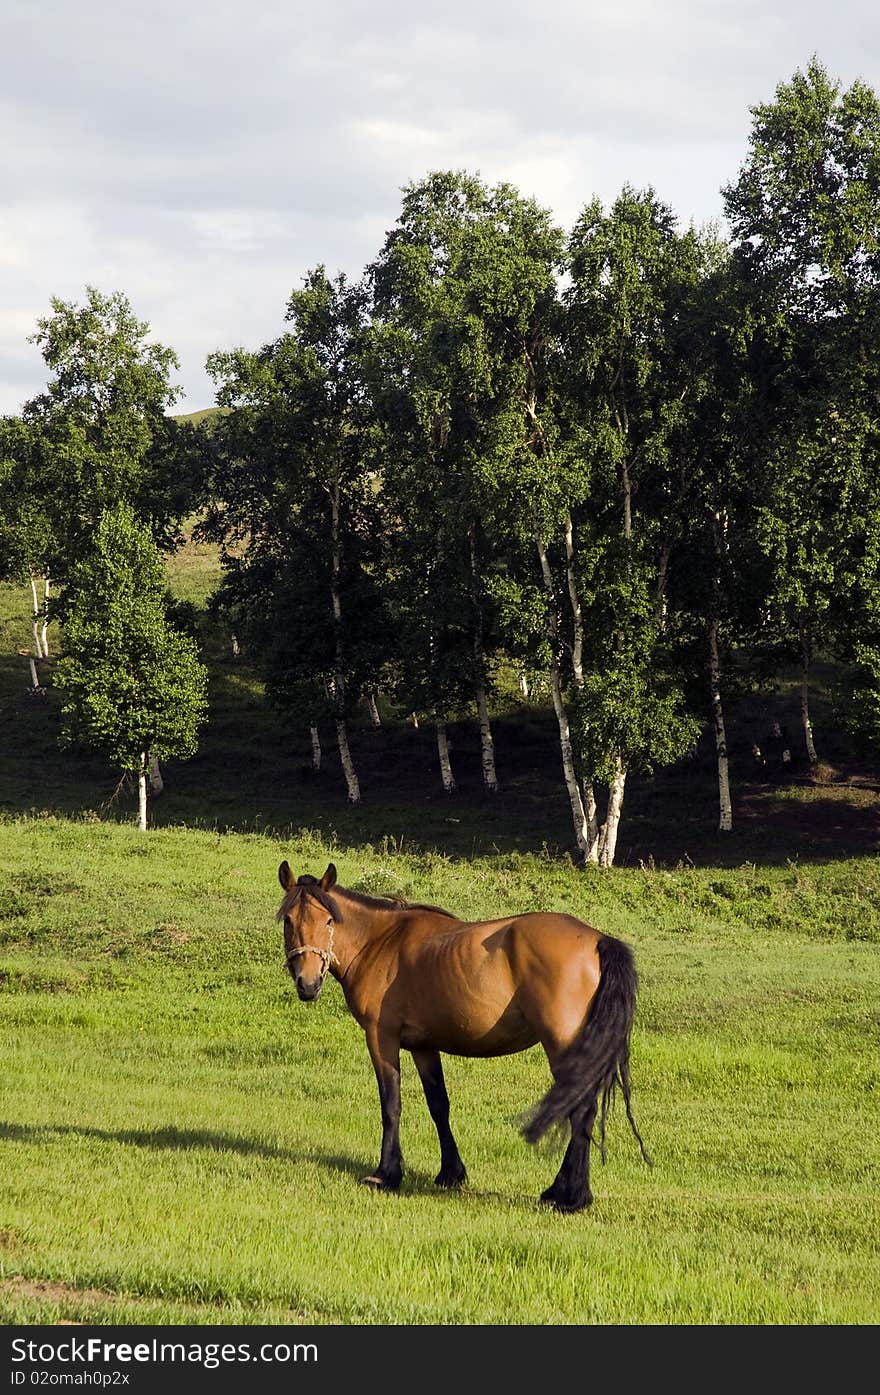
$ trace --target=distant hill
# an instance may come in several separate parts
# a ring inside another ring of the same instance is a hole
[[[230,408],[220,407],[212,407],[189,413],[171,414],[173,419],[195,425],[228,414]]]

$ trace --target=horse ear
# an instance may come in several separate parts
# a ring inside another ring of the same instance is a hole
[[[287,892],[293,880],[291,870],[287,861],[285,860],[280,865],[278,874],[280,883],[283,889]]]
[[[336,882],[337,878],[337,870],[332,861],[328,866],[320,881],[321,888],[325,891],[330,890]]]

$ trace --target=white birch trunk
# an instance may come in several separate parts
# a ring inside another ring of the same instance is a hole
[[[349,803],[359,803],[361,798],[358,777],[351,756],[348,740],[346,723],[344,719],[337,719],[336,724],[338,745],[343,770],[347,786]]]
[[[494,746],[488,712],[484,679],[486,671],[483,641],[483,617],[477,571],[476,524],[469,531],[470,585],[474,622],[473,649],[477,679],[475,691],[481,746],[481,761],[484,792],[493,795],[497,793],[498,787],[494,756]]]
[[[632,488],[629,470],[629,462],[624,458],[621,469],[622,473],[623,507],[623,518],[624,536],[629,540],[632,536]],[[624,430],[628,432],[628,422],[627,415],[624,408]]]
[[[570,517],[567,517],[565,532],[566,564],[567,583],[572,614],[572,668],[575,685],[580,689],[583,685],[583,668],[582,664],[583,644],[583,626],[581,606],[577,592],[574,567],[573,525]]]
[[[615,772],[610,786],[606,820],[601,830],[599,852],[599,865],[604,868],[612,866],[614,861],[618,830],[622,809],[627,772],[618,755],[615,759]]]
[[[37,592],[35,575],[31,574],[30,579],[33,600],[32,627],[35,655],[38,660],[44,657],[40,633],[40,609]]]
[[[44,583],[44,603],[43,618],[40,635],[41,639],[43,653],[43,657],[49,657],[49,650],[47,634],[47,630],[49,621],[48,608],[50,589],[50,578],[46,577]]]
[[[419,723],[417,714],[414,710],[411,714],[411,721],[414,729],[419,730]]]
[[[319,773],[321,768],[321,760],[322,754],[318,730],[317,726],[311,725],[310,732],[312,755],[312,769],[314,773]]]
[[[361,797],[358,778],[350,752],[345,715],[345,685],[341,628],[342,616],[340,593],[341,559],[339,539],[339,513],[340,505],[338,480],[331,496],[332,581],[331,592],[334,626],[334,637],[336,668],[333,681],[333,696],[336,709],[336,725],[338,746],[342,767],[346,782],[349,802],[359,804]]]
[[[233,658],[238,658],[240,655],[240,645],[236,634],[233,632],[231,635],[231,652]]]
[[[40,687],[39,678],[36,666],[35,659],[31,656],[29,660],[30,669],[33,689],[37,691]]]
[[[493,795],[497,793],[498,787],[494,756],[494,747],[484,685],[478,684],[475,694],[479,723],[481,750],[482,773],[485,792]]]
[[[732,805],[729,780],[729,767],[725,725],[720,685],[720,662],[718,640],[718,619],[712,616],[708,622],[708,633],[710,657],[710,688],[712,715],[715,733],[718,776],[719,804],[719,832],[732,831]]]
[[[164,787],[164,780],[162,775],[158,758],[155,754],[150,752],[148,777],[149,785],[149,795],[154,798],[162,794]]]
[[[598,864],[599,842],[599,834],[598,813],[593,784],[585,781],[582,786],[583,807],[586,815],[589,844],[586,861],[594,864]]]
[[[138,773],[138,826],[141,831],[146,831],[147,827],[147,752],[142,752],[141,763]]]
[[[807,753],[810,764],[818,764],[818,757],[814,741],[809,706],[808,677],[804,670],[801,683],[801,710],[802,722]]]
[[[573,527],[570,516],[567,520],[565,534],[567,583],[572,614],[572,668],[575,687],[580,691],[583,687],[583,624],[581,607],[576,585],[574,565]],[[588,782],[583,785],[582,795],[588,830],[589,846],[586,861],[594,863],[598,861],[598,846],[599,834],[597,808],[593,785]],[[546,566],[549,573],[549,558]]]
[[[525,673],[521,672],[519,675],[519,686],[522,697],[524,701],[528,700],[530,692],[528,680]]]
[[[560,746],[565,782],[571,806],[576,843],[586,862],[595,864],[598,860],[598,831],[597,809],[592,783],[585,784],[582,792],[576,774],[568,719],[563,700],[556,652],[557,636],[555,590],[546,547],[536,531],[535,538],[550,617],[551,643],[554,652],[551,662],[551,692],[559,730]],[[582,643],[582,628],[579,605],[572,568],[568,565],[567,572],[574,631],[572,649],[573,665],[577,643]],[[566,540],[567,557],[572,546],[571,536],[567,529]],[[581,669],[578,681],[581,685],[584,677]],[[578,649],[579,664],[582,650]]]
[[[436,726],[438,753],[442,780],[444,791],[448,794],[455,793],[456,785],[451,765],[446,722],[437,718]]]
[[[367,694],[368,705],[371,721],[374,727],[381,727],[381,717],[377,705],[375,691],[371,688]]]
[[[655,617],[661,632],[666,629],[667,609],[667,603],[666,588],[672,548],[672,544],[668,542],[663,545],[660,556],[655,594]]]
[[[802,619],[799,628],[802,658],[801,692],[800,696],[802,725],[809,764],[815,764],[819,761],[814,742],[809,706],[809,680],[810,650],[809,637],[806,625]]]
[[[566,787],[570,803],[577,846],[585,861],[594,863],[598,857],[595,831],[591,827],[589,814],[585,808],[580,786],[576,774],[568,720],[562,697],[557,663],[553,659],[550,676],[553,700],[559,731],[560,748]],[[592,815],[595,821],[595,804]]]

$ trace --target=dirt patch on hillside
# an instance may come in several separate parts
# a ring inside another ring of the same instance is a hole
[[[108,1291],[91,1288],[80,1289],[57,1281],[28,1278],[22,1275],[14,1275],[0,1281],[0,1296],[34,1301],[47,1305],[51,1304],[83,1316],[54,1319],[58,1325],[81,1325],[89,1320],[89,1309],[112,1308],[123,1304],[128,1308],[134,1306],[146,1314],[168,1306],[162,1299],[140,1297],[136,1294]],[[189,1299],[184,1306],[193,1309],[211,1310],[219,1314],[224,1305],[220,1303],[202,1303]],[[309,1320],[309,1315],[295,1310],[284,1310],[283,1317],[285,1321],[302,1323]]]
[[[33,1280],[20,1276],[13,1276],[9,1279],[0,1281],[0,1289],[22,1296],[62,1301],[73,1299],[93,1303],[113,1302],[119,1296],[111,1292],[92,1289],[78,1289],[61,1283],[44,1280]]]
[[[119,1295],[110,1292],[93,1289],[78,1289],[65,1284],[46,1280],[32,1280],[20,1275],[16,1275],[0,1281],[0,1293],[19,1298],[35,1299],[44,1302],[67,1305],[76,1304],[85,1304],[91,1306],[111,1304],[119,1301]]]

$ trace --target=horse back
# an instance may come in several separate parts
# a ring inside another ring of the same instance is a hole
[[[555,1044],[569,1039],[581,1026],[599,980],[598,931],[570,916],[553,913],[531,913],[483,922],[465,922],[420,915],[403,919],[368,966],[371,970],[369,1015],[395,1025],[405,1046],[435,1045],[438,1049],[465,1055],[502,1054],[541,1042]]]

